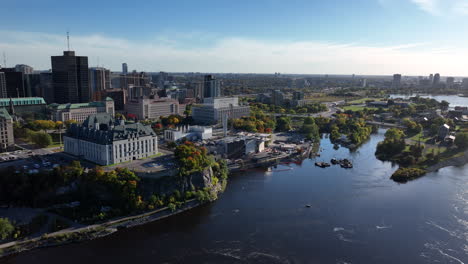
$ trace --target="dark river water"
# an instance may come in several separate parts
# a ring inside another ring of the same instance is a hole
[[[391,163],[378,161],[374,156],[376,144],[384,138],[382,130],[355,152],[342,148],[334,151],[328,139],[323,139],[322,144],[323,151],[319,161],[329,161],[332,157],[352,159],[355,167],[348,170],[335,166],[325,169],[314,167],[314,160],[307,160],[300,164],[280,165],[271,172],[255,170],[232,176],[226,192],[215,202],[165,220],[126,230],[98,240],[52,248],[41,249],[0,260],[4,263],[343,263],[468,263],[468,166],[460,168],[450,167],[406,184],[397,184],[388,178],[396,168]]]

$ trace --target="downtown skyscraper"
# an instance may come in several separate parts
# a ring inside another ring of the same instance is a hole
[[[220,97],[221,95],[221,89],[219,80],[216,80],[215,76],[211,75],[205,75],[204,78],[203,94],[203,98],[211,98]]]
[[[90,98],[89,80],[88,57],[82,56],[75,56],[75,51],[64,51],[63,56],[52,56],[51,60],[52,62],[52,76],[54,96],[54,102],[59,104],[70,103],[82,103],[89,102]]]

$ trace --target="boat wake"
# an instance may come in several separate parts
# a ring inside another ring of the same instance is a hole
[[[392,228],[391,224],[390,226],[378,226],[377,224],[376,229],[380,230],[383,229],[387,229]]]

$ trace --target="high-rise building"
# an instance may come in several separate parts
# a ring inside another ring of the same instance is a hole
[[[54,102],[55,98],[53,88],[52,73],[50,72],[41,72],[40,75],[40,85],[41,95],[47,103],[48,104],[50,104]]]
[[[434,75],[432,74],[430,74],[429,77],[430,84],[432,84],[433,83]]]
[[[221,86],[219,80],[216,80],[215,76],[211,75],[205,75],[204,78],[204,85],[203,98],[213,98],[220,97],[221,95]]]
[[[94,101],[98,101],[102,100],[102,97],[103,93],[106,89],[110,89],[111,85],[110,74],[110,70],[100,67],[92,67],[94,68],[89,68],[89,86],[91,94],[91,100]]]
[[[21,97],[25,97],[27,96],[24,85],[24,75],[22,72],[18,72],[13,68],[0,68],[0,72],[3,72],[5,77],[6,87],[6,93],[7,93],[6,97],[12,97],[16,98]]]
[[[250,113],[250,106],[243,106],[239,105],[237,97],[231,98],[215,98],[205,98],[203,105],[196,105],[192,107],[192,114],[193,118],[196,123],[205,124],[215,124],[221,122],[223,118],[233,119],[234,118],[239,118],[243,116],[248,116]]]
[[[122,66],[122,72],[123,74],[127,74],[128,72],[128,67],[127,63],[123,63]]]
[[[0,98],[6,98],[7,96],[6,83],[5,74],[4,72],[0,72]]]
[[[121,89],[109,89],[105,91],[106,98],[107,97],[113,98],[114,102],[115,111],[123,111],[125,108],[125,106],[127,98],[127,90]]]
[[[187,84],[187,94],[190,95],[197,100],[197,101],[202,99],[203,97],[203,83],[201,82],[191,82]],[[189,95],[188,97],[190,97]]]
[[[467,90],[468,92],[468,78],[463,78],[462,81],[461,87],[463,90]]]
[[[30,74],[24,74],[24,85],[25,89],[26,97],[42,97],[41,87],[40,80],[40,73],[32,73]]]
[[[134,72],[127,74],[118,74],[112,73],[110,76],[111,82],[111,86],[113,89],[118,88],[128,90],[130,86],[149,86],[150,82],[150,78],[146,73],[142,72],[138,72],[134,71]]]
[[[84,56],[75,56],[75,51],[64,51],[62,56],[51,56],[52,66],[52,73],[54,96],[54,102],[62,104],[65,103],[86,103],[90,101],[89,76],[88,61],[88,57]]]
[[[296,91],[294,92],[293,93],[293,98],[291,99],[296,100],[300,100],[304,99],[304,92]]]
[[[438,73],[437,72],[434,76],[432,84],[435,86],[439,84],[440,82],[440,74]]]
[[[284,93],[279,90],[273,90],[271,96],[271,103],[274,105],[281,106],[283,105],[285,100],[285,96]]]
[[[32,74],[34,71],[34,69],[30,66],[23,64],[17,64],[15,67],[15,71],[20,72],[22,72],[24,74]]]
[[[361,86],[362,88],[366,88],[367,86],[367,78],[366,80],[365,78],[361,80]]]
[[[453,77],[447,77],[446,82],[447,89],[448,88],[453,88],[455,80],[455,78]]]
[[[398,89],[399,87],[400,89],[401,83],[401,78],[402,78],[401,74],[394,74],[393,77],[392,88]]]
[[[164,89],[164,87],[167,80],[168,82],[169,77],[168,73],[164,72],[161,71],[157,76],[156,79],[158,81],[156,81],[158,88],[163,89]]]

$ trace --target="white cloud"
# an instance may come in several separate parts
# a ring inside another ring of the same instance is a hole
[[[419,6],[422,10],[434,15],[440,15],[440,10],[438,6],[439,2],[438,0],[411,0],[411,1]],[[449,1],[451,0],[447,0],[445,1]]]
[[[446,47],[430,48],[427,44],[421,43],[384,46],[375,46],[344,43],[332,43],[312,41],[283,42],[265,41],[242,38],[227,38],[213,39],[209,45],[189,47],[190,41],[161,36],[155,37],[153,41],[135,41],[96,35],[86,35],[82,36],[72,36],[72,47],[78,55],[85,55],[89,57],[90,66],[95,66],[99,56],[101,65],[117,71],[121,69],[121,62],[127,62],[130,68],[142,71],[211,72],[271,73],[275,72],[292,73],[341,74],[392,74],[398,72],[405,74],[419,75],[438,72],[454,75],[468,75],[464,62],[468,61],[468,50],[460,48]],[[22,32],[0,31],[0,51],[6,51],[9,66],[21,63],[28,64],[38,69],[50,69],[50,56],[61,54],[66,47],[66,37],[58,35]]]
[[[409,0],[418,6],[422,10],[433,15],[440,16],[446,15],[444,16],[460,15],[465,16],[463,15],[468,15],[468,0]],[[381,3],[382,0],[378,0]]]

